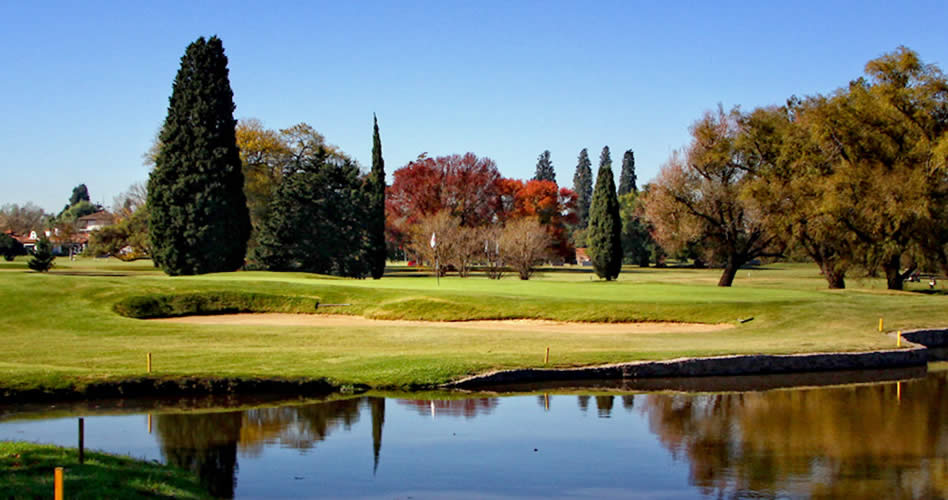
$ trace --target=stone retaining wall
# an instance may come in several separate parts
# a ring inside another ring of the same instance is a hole
[[[902,338],[913,343],[922,345],[926,347],[943,347],[948,346],[948,329],[920,329],[916,330],[906,331],[902,332]]]
[[[785,373],[875,369],[925,365],[928,360],[927,348],[948,345],[948,329],[930,329],[905,332],[901,335],[909,342],[920,345],[906,349],[847,353],[827,353],[776,355],[739,355],[699,358],[685,358],[661,361],[643,361],[601,366],[565,369],[524,369],[500,371],[474,376],[450,383],[444,387],[466,388],[498,384],[571,380],[643,378],[692,377],[779,374]]]

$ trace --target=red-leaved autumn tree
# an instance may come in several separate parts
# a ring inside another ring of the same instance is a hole
[[[559,188],[553,181],[533,180],[524,183],[518,180],[504,179],[503,186],[505,205],[508,198],[512,194],[512,207],[504,213],[505,219],[529,217],[536,217],[538,221],[547,231],[551,237],[551,254],[567,259],[575,252],[566,233],[566,224],[576,224],[578,220],[576,213],[576,203],[577,195],[572,190],[565,188]]]
[[[386,202],[386,228],[389,240],[393,242],[404,243],[410,227],[422,218],[446,210],[464,226],[475,227],[495,222],[501,207],[500,174],[493,160],[468,153],[463,155],[454,155],[430,158],[424,155],[393,172],[393,184],[387,189]]]

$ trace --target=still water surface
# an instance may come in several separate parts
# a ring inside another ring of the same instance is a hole
[[[42,418],[8,415],[0,424],[0,440],[27,440],[76,447],[78,416],[85,415],[85,447],[170,463],[193,470],[214,496],[245,498],[311,497],[364,498],[948,498],[948,371],[932,371],[915,379],[840,386],[787,388],[715,393],[652,392],[625,394],[606,391],[565,394],[555,391],[525,395],[436,400],[370,397],[257,408],[249,410],[152,410],[151,416],[125,409],[80,409]]]

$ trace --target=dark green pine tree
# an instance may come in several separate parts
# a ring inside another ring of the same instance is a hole
[[[27,263],[29,268],[38,272],[47,272],[53,266],[53,262],[55,258],[52,251],[52,245],[48,238],[44,235],[37,241],[33,252],[33,256]]]
[[[74,188],[70,197],[68,206],[70,207],[75,205],[81,201],[85,201],[89,202],[90,198],[86,184],[80,184]]]
[[[233,94],[229,81],[227,61],[221,41],[216,36],[206,40],[202,37],[188,46],[175,80],[166,119],[160,134],[160,147],[148,183],[149,234],[154,264],[170,275],[186,275],[237,270],[243,265],[251,226],[243,186],[244,182],[238,148],[236,144]]]
[[[633,150],[629,149],[624,153],[618,188],[618,195],[620,196],[631,192],[636,193],[638,192],[636,182],[637,178],[635,172],[635,163]]]
[[[377,117],[373,115],[374,126],[372,156],[372,167],[366,183],[366,196],[368,205],[367,224],[368,257],[370,268],[370,273],[373,279],[381,278],[385,269],[386,253],[385,230],[385,191],[386,187],[384,166]]]
[[[550,156],[550,150],[546,150],[538,156],[538,158],[534,180],[542,180],[549,181],[556,183],[555,173]]]
[[[591,166],[586,147],[579,152],[577,167],[573,179],[573,189],[577,195],[576,210],[579,228],[586,228],[588,225],[590,206],[593,193],[593,182]]]
[[[268,270],[279,271],[299,271],[362,278],[371,272],[366,245],[367,237],[368,202],[359,169],[348,160],[331,157],[323,150],[316,158],[302,160],[293,171],[287,172],[275,192],[269,207],[269,216],[262,226],[254,258]]]
[[[588,244],[587,252],[598,276],[607,280],[614,280],[620,274],[623,255],[621,241],[621,233],[622,227],[612,170],[608,146],[603,148],[595,189],[592,196],[587,237]]]

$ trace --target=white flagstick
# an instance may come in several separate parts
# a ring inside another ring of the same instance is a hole
[[[437,247],[436,235],[433,231],[430,243],[431,248],[435,250],[436,264],[436,280],[437,286],[440,286],[440,274]]]

